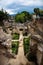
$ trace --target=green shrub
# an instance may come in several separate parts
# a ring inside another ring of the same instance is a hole
[[[19,43],[18,41],[14,42],[13,40],[12,45],[12,53],[18,54],[16,53],[18,53],[18,49]]]
[[[24,38],[24,54],[28,53],[29,51],[29,43],[30,39],[28,38]]]
[[[19,39],[19,34],[15,33],[13,34],[12,35],[12,39],[16,39],[14,40]]]

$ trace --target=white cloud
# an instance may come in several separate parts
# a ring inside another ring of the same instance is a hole
[[[13,10],[7,9],[6,8],[6,12],[11,13],[9,14],[13,14],[15,13],[11,11]]]
[[[13,3],[23,5],[27,6],[30,5],[34,5],[38,6],[36,5],[41,6],[43,5],[43,1],[41,0],[1,0],[0,3],[1,6],[0,7],[5,7]]]
[[[1,0],[0,3],[1,6],[0,7],[5,7],[10,4],[13,3],[13,0]]]
[[[10,14],[17,14],[17,11],[16,10],[20,8],[15,8],[17,9],[5,9],[7,13],[8,12]]]
[[[21,3],[21,5],[28,6],[43,6],[43,1],[41,0],[22,0]]]
[[[0,9],[3,8],[9,13],[11,14],[16,13],[16,10],[20,9],[18,8],[15,9],[15,7],[12,11],[11,7],[9,8],[11,9],[5,8],[12,4],[14,4],[14,7],[16,3],[16,5],[27,6],[43,6],[43,0],[0,0]],[[12,7],[13,7],[13,6],[12,5]]]
[[[11,9],[7,9],[6,7],[11,4],[15,2],[16,4],[16,0],[1,0],[0,3],[0,9],[2,9],[2,8],[8,12],[10,14],[16,14],[17,12],[15,11],[19,9],[20,8]]]
[[[33,6],[31,5],[38,6],[43,6],[43,0],[16,0],[15,3],[26,6]]]

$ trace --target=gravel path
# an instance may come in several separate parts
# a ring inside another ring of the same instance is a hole
[[[26,65],[27,64],[27,60],[24,55],[23,43],[23,36],[24,35],[20,34],[19,42],[20,40],[19,45],[19,46],[17,58],[16,63],[15,65]]]

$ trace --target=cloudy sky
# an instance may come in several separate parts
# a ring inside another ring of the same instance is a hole
[[[18,12],[25,11],[29,11],[30,13],[34,11],[32,10],[37,7],[41,8],[42,10],[43,8],[43,0],[0,0],[0,9],[2,9],[2,8],[8,12],[10,14],[17,14]]]

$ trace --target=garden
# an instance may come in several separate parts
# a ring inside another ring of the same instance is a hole
[[[30,38],[24,38],[23,42],[25,43],[23,43],[24,47],[24,52],[25,56],[29,51],[29,48]]]
[[[16,53],[18,53],[19,41],[12,41],[12,53],[18,54]]]
[[[19,39],[19,34],[17,33],[13,33],[12,35],[12,39],[17,40]]]

